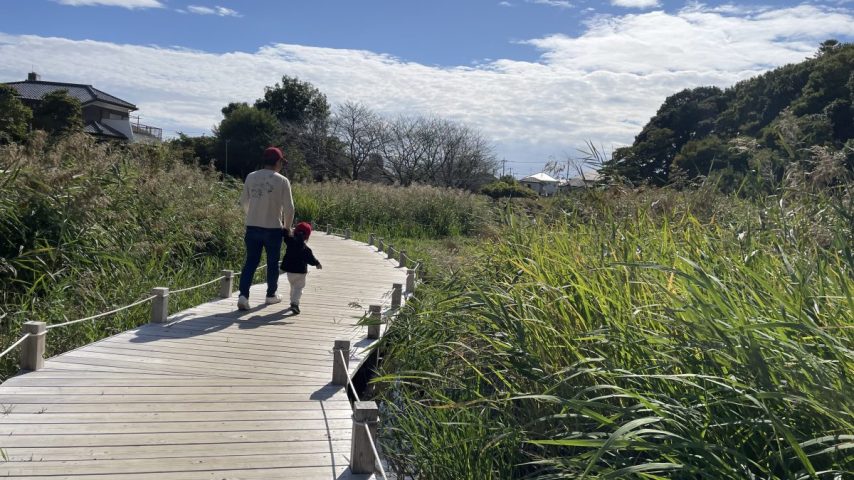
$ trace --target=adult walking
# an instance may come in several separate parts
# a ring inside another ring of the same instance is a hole
[[[294,216],[294,207],[289,179],[279,173],[286,163],[281,150],[275,147],[269,147],[262,154],[262,168],[251,173],[247,177],[240,198],[241,205],[246,215],[245,220],[246,230],[245,234],[246,256],[239,283],[238,310],[249,310],[249,292],[254,274],[260,262],[262,248],[266,252],[267,262],[267,290],[265,304],[273,304],[281,302],[281,296],[277,294],[279,273],[278,265],[283,239],[283,229],[290,230]]]

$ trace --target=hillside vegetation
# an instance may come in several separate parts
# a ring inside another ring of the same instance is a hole
[[[837,183],[844,172],[854,171],[854,46],[831,41],[824,42],[815,57],[796,64],[788,65],[744,81],[724,90],[714,87],[687,89],[668,97],[629,147],[617,149],[602,172],[638,183],[681,185],[709,175],[722,189],[770,192],[780,184],[786,171],[795,166],[809,174],[820,176],[829,184]]]

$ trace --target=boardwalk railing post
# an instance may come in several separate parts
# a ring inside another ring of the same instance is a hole
[[[402,292],[402,284],[398,283],[394,283],[393,286],[391,301],[391,308],[394,309],[400,308],[401,304]]]
[[[406,284],[406,293],[411,293],[414,291],[415,283],[415,270],[411,269],[407,269]]]
[[[36,371],[44,367],[44,359],[46,340],[46,322],[29,321],[23,324],[22,332],[31,334],[21,345],[20,356],[21,370]]]
[[[221,280],[219,296],[221,298],[230,298],[233,290],[233,271],[229,270],[222,270],[221,276],[225,277]]]
[[[370,232],[368,242],[369,246],[373,246],[375,242],[375,234]]]
[[[351,239],[351,232],[350,228],[346,228],[345,231],[345,239]]]
[[[372,440],[377,437],[378,407],[375,401],[360,401],[354,403],[350,463],[351,472],[355,474],[372,474],[375,470],[375,463],[380,460],[375,458],[371,444]],[[370,431],[370,436],[366,430],[366,426]]]
[[[394,248],[392,244],[390,244],[388,245],[387,254],[387,259],[391,259],[393,258],[393,254]]]
[[[378,339],[380,335],[380,323],[382,318],[380,305],[369,305],[369,316],[371,323],[368,328],[367,338],[372,339]]]
[[[402,249],[399,253],[399,267],[405,267],[406,265],[406,251]]]
[[[165,287],[157,287],[152,290],[152,294],[156,297],[152,300],[151,323],[166,323],[168,318],[168,304],[169,288]]]
[[[337,340],[334,342],[333,353],[333,366],[332,385],[346,385],[349,374],[348,369],[350,354],[350,340]],[[342,353],[344,361],[343,364],[341,359]]]
[[[378,242],[378,247],[377,245],[378,251],[379,252],[383,252],[384,244],[384,239],[381,237],[379,237]]]
[[[331,224],[327,224],[326,227],[326,233],[327,235],[331,235],[332,231],[332,227]]]

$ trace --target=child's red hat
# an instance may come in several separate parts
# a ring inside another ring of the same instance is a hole
[[[311,224],[304,222],[299,222],[294,229],[294,235],[301,234],[307,241],[312,231]]]

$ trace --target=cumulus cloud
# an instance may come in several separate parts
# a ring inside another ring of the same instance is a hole
[[[108,6],[121,7],[129,9],[162,8],[164,6],[159,0],[54,0],[59,4],[71,6]]]
[[[659,6],[659,0],[611,0],[611,4],[615,6],[630,8],[650,8]]]
[[[580,36],[553,35],[526,42],[542,54],[538,62],[501,59],[482,64],[449,68],[424,65],[375,52],[281,44],[267,45],[254,52],[211,53],[182,49],[0,34],[0,80],[22,80],[33,64],[45,80],[89,83],[138,105],[144,121],[173,133],[178,130],[194,134],[207,131],[220,120],[220,108],[232,101],[253,101],[285,74],[309,81],[326,94],[331,102],[358,101],[385,115],[412,114],[437,115],[479,128],[518,174],[542,167],[529,162],[572,154],[588,140],[607,149],[629,143],[667,96],[685,88],[708,85],[727,86],[777,66],[800,61],[814,53],[820,42],[830,37],[844,38],[854,30],[854,13],[808,5],[739,16],[693,7],[674,13],[655,12],[595,19]]]
[[[241,15],[235,10],[220,6],[211,7],[191,5],[185,9],[190,13],[202,15],[230,16],[235,17],[240,17]]]

